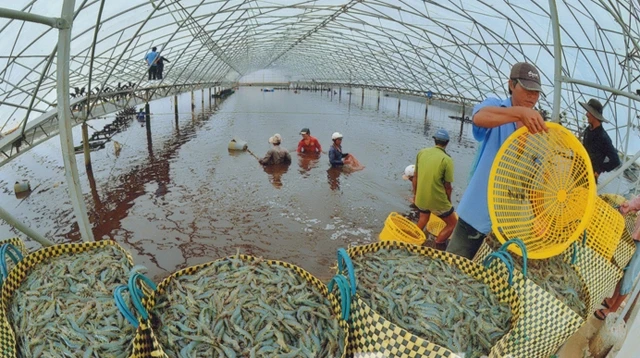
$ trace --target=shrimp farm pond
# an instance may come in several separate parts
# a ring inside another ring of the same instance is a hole
[[[456,206],[466,185],[477,145],[471,134],[471,125],[448,117],[461,115],[461,107],[450,103],[431,103],[425,122],[425,99],[382,94],[378,110],[378,91],[369,90],[342,88],[342,94],[323,91],[286,91],[262,92],[258,87],[240,87],[234,94],[221,101],[209,100],[207,92],[196,91],[193,113],[190,92],[178,96],[179,117],[175,118],[173,97],[150,102],[150,125],[135,121],[112,138],[120,148],[117,156],[112,142],[91,154],[93,170],[88,174],[84,167],[82,154],[77,155],[81,186],[96,239],[113,239],[132,255],[134,263],[147,267],[146,275],[157,282],[180,269],[239,253],[289,262],[303,268],[322,280],[330,279],[337,248],[376,242],[389,213],[397,212],[415,219],[416,213],[410,208],[411,183],[402,179],[403,169],[414,162],[419,149],[433,145],[432,135],[440,128],[447,129],[453,137],[447,148],[455,163],[455,178],[452,198]],[[56,137],[18,157],[0,170],[2,205],[20,220],[55,243],[81,241],[67,189],[59,141]],[[365,166],[364,170],[351,173],[329,170],[328,156],[324,153],[318,158],[301,157],[295,153],[302,128],[309,128],[326,152],[331,144],[331,133],[343,133],[343,151],[352,154]],[[270,168],[261,166],[248,151],[228,151],[229,141],[234,138],[247,142],[250,151],[260,158],[271,147],[267,140],[277,132],[282,136],[282,146],[292,152],[293,163],[287,167]],[[26,198],[16,198],[13,192],[13,182],[27,179],[34,191]],[[94,131],[114,121],[115,114],[88,122]],[[3,222],[1,229],[4,237],[16,236],[17,231]],[[74,146],[81,143],[80,127],[74,129]],[[38,244],[26,241],[31,250],[39,248]]]

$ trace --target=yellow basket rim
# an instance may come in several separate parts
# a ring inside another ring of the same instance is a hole
[[[560,254],[568,248],[573,242],[577,241],[582,234],[586,229],[595,209],[595,205],[597,190],[592,165],[587,165],[587,179],[589,183],[587,202],[587,206],[581,222],[578,226],[575,231],[564,244],[559,244],[553,245],[554,250],[537,251],[527,252],[528,259],[543,259],[555,256]],[[496,200],[493,189],[495,183],[495,179],[499,161],[494,159],[490,172],[488,186],[488,209],[492,225],[491,224],[492,231],[501,243],[505,243],[509,238],[505,238],[496,225],[497,219],[495,212],[492,208],[492,203]],[[545,123],[549,129],[564,132],[576,143],[579,144],[572,147],[577,153],[584,158],[589,158],[588,154],[583,146],[576,137],[560,124],[551,122]],[[517,138],[528,132],[528,128],[523,126],[510,135],[502,144],[497,153],[496,158],[504,155],[508,148],[507,143],[511,143]],[[522,256],[522,252],[517,245],[510,245],[508,249],[518,255]]]

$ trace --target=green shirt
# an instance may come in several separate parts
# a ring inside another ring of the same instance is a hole
[[[415,205],[422,210],[439,211],[445,211],[450,209],[452,205],[447,196],[444,185],[444,182],[452,183],[454,179],[454,167],[452,158],[443,149],[436,146],[431,148],[426,148],[419,151],[416,159],[417,183],[415,201]]]

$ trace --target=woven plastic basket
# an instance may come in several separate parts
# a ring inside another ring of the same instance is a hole
[[[592,249],[609,261],[611,260],[622,236],[625,227],[625,223],[621,214],[605,201],[596,196],[596,202],[594,214],[587,228],[587,245]]]
[[[442,230],[446,225],[446,224],[442,219],[435,215],[431,215],[426,227],[427,231],[432,235],[436,237],[439,235]],[[458,216],[456,213],[453,214],[457,220]]]
[[[380,241],[399,241],[415,245],[422,245],[426,240],[426,236],[424,232],[418,228],[415,224],[396,212],[393,212],[386,218],[385,225],[379,236]]]
[[[636,250],[636,247],[631,236],[636,220],[637,214],[628,214],[623,217],[625,225],[625,229],[622,231],[620,239],[613,254],[612,261],[618,268],[623,269],[627,266]],[[615,208],[627,200],[623,196],[615,194],[603,194],[599,196],[603,201]]]
[[[489,179],[488,192],[489,213],[492,223],[492,229],[499,241],[504,242],[514,238],[520,238],[526,245],[530,258],[534,259],[547,258],[560,254],[582,235],[592,217],[595,205],[596,191],[595,181],[590,161],[585,149],[575,136],[558,124],[546,123],[549,129],[547,133],[530,134],[525,126],[515,132],[504,142],[495,158]],[[513,246],[508,249],[521,256],[518,246]]]

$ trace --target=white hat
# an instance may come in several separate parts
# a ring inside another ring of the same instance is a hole
[[[338,132],[334,132],[332,135],[332,140],[334,140],[338,139],[343,138],[343,135],[342,134]]]
[[[408,180],[415,175],[415,165],[410,165],[406,167],[404,171],[404,175],[402,176],[404,180]]]
[[[272,137],[269,138],[269,143],[274,144],[278,144],[282,142],[282,139],[280,135],[280,134],[275,133]]]

